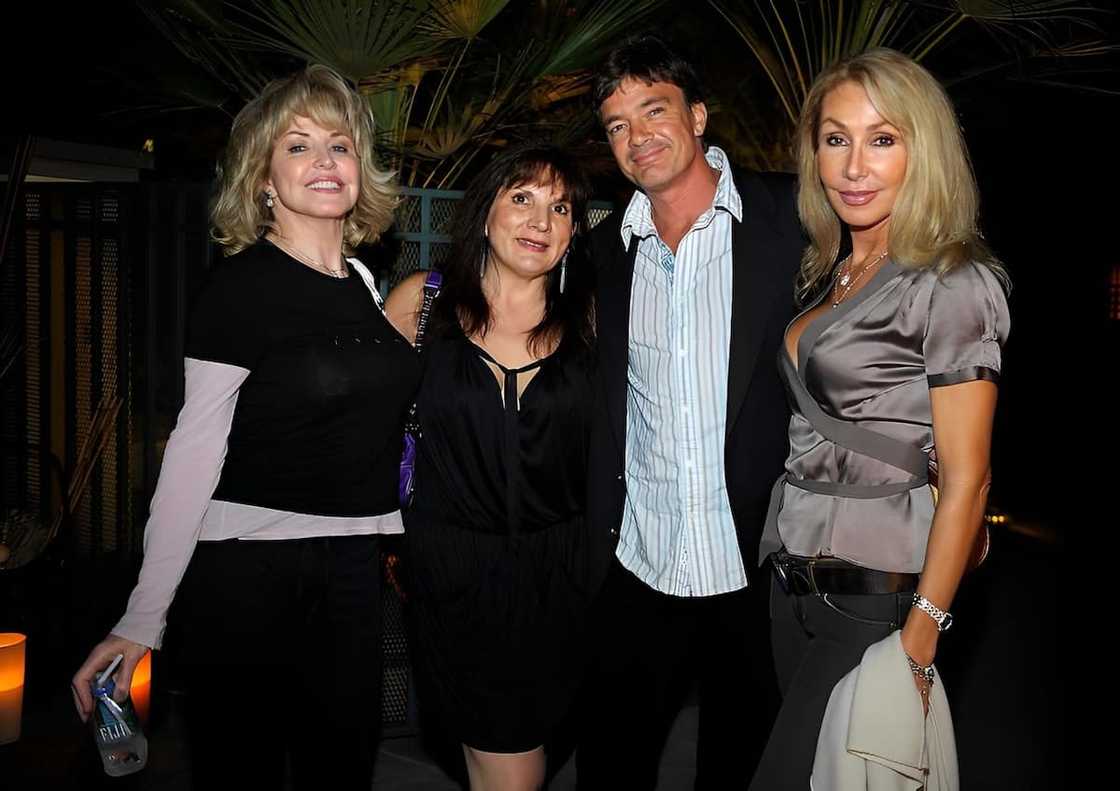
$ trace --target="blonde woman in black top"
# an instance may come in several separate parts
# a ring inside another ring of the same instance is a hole
[[[296,788],[369,788],[380,710],[379,534],[401,532],[396,490],[403,418],[420,373],[412,349],[385,319],[362,264],[350,256],[357,243],[375,240],[391,222],[396,190],[372,158],[373,122],[365,102],[338,75],[321,65],[268,85],[235,119],[212,216],[215,236],[230,258],[217,265],[191,316],[185,363],[185,402],[167,446],[146,532],[143,568],[123,618],[93,651],[72,680],[77,707],[84,719],[91,711],[89,680],[119,652],[125,657],[114,679],[126,691],[134,666],[147,648],[160,648],[169,619],[185,667],[194,787],[283,788],[287,755]]]

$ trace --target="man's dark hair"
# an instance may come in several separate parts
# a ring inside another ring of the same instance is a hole
[[[647,85],[656,82],[673,84],[680,88],[687,103],[691,105],[705,100],[705,91],[693,65],[669,45],[655,35],[644,33],[630,36],[610,53],[598,71],[592,94],[596,113],[601,107],[603,102],[615,92],[621,82],[628,78],[642,81]]]

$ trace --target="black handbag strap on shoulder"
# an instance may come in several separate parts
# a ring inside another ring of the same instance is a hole
[[[434,302],[440,291],[442,284],[442,275],[438,270],[429,270],[424,284],[422,301],[417,323],[414,347],[419,350],[426,334]]]
[[[429,270],[425,280],[421,305],[418,317],[415,337],[413,345],[415,350],[419,352],[425,337],[430,319],[433,305],[440,292],[442,284],[442,275],[438,270]],[[410,406],[405,425],[405,432],[415,438],[419,433],[419,426],[417,418],[417,407],[415,401]]]

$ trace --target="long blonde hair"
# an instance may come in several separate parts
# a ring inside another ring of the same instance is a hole
[[[804,253],[797,285],[798,299],[805,301],[815,294],[828,278],[839,254],[842,230],[840,221],[828,200],[819,176],[817,154],[821,110],[825,97],[840,84],[852,82],[862,87],[879,114],[901,132],[908,156],[904,180],[891,213],[888,246],[892,259],[910,268],[933,268],[941,274],[971,261],[988,265],[1006,283],[1006,274],[981,237],[977,222],[979,195],[967,151],[950,99],[936,79],[915,61],[889,48],[876,48],[830,66],[817,77],[805,100],[796,135],[799,176],[798,211],[811,243]]]
[[[231,255],[253,244],[269,230],[275,228],[274,212],[266,206],[263,188],[275,143],[296,115],[307,117],[323,128],[345,132],[353,140],[360,165],[361,181],[357,203],[345,219],[343,230],[343,245],[349,253],[360,243],[374,241],[391,225],[398,196],[393,173],[379,169],[373,153],[374,121],[367,104],[336,72],[323,65],[313,65],[289,77],[272,81],[240,111],[234,120],[223,164],[218,168],[219,191],[211,207],[212,237]]]

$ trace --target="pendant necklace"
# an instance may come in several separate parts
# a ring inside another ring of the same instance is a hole
[[[853,276],[850,267],[853,258],[851,254],[844,260],[845,268],[837,279],[836,284],[833,289],[832,308],[838,307],[844,300],[849,292],[867,271],[877,266],[889,254],[886,249],[873,260],[865,265]]]
[[[298,251],[279,241],[277,237],[269,235],[269,239],[274,245],[293,258],[307,266],[337,279],[343,279],[349,276],[344,263],[339,269],[333,269],[310,258],[302,254]]]

